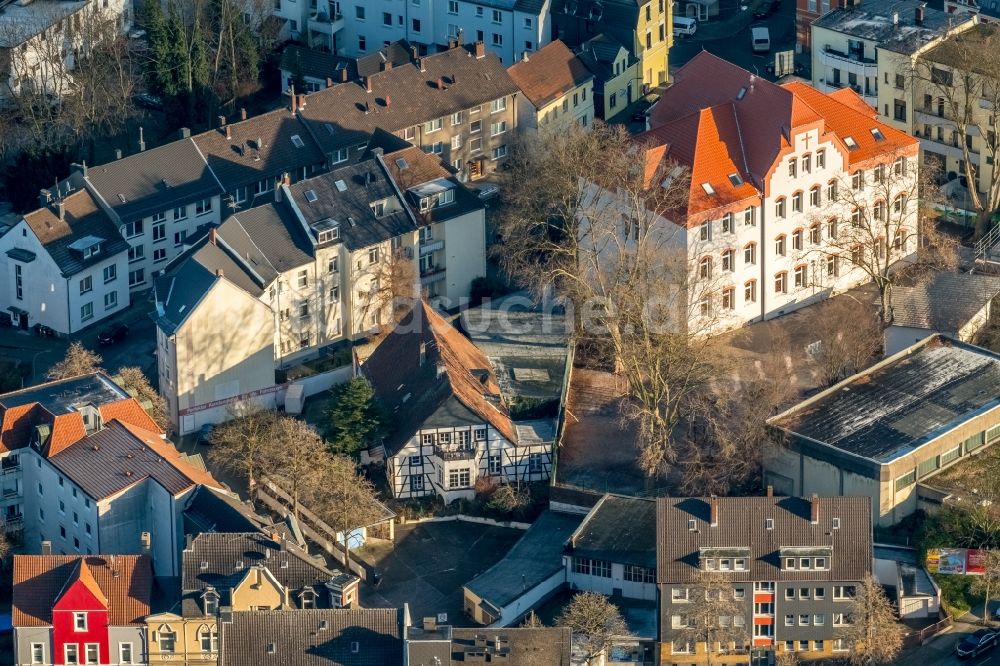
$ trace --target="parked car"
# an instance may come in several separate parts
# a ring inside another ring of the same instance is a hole
[[[781,0],[772,0],[763,5],[754,13],[753,17],[756,19],[765,19],[779,10],[781,6]]]
[[[44,337],[51,337],[55,335],[54,329],[45,325],[39,324],[35,324],[34,329],[37,336]]]
[[[680,16],[675,15],[672,20],[673,26],[673,35],[677,37],[689,37],[695,35],[697,31],[697,20],[693,18]]]
[[[496,197],[499,193],[499,187],[494,184],[486,184],[478,187],[478,195],[480,199],[485,200]]]
[[[212,443],[211,439],[215,426],[212,424],[205,424],[200,428],[197,441],[199,445],[209,445]]]
[[[960,659],[963,659],[976,656],[991,649],[996,645],[997,635],[992,629],[984,628],[978,630],[964,639],[956,645],[955,652]]]
[[[129,331],[129,327],[122,323],[117,323],[99,332],[97,339],[99,345],[106,346],[119,342],[128,336]]]
[[[133,98],[136,104],[141,107],[152,110],[163,110],[164,107],[162,99],[158,96],[147,93],[138,93]]]
[[[755,53],[768,53],[770,50],[769,28],[765,26],[751,26],[752,46],[752,51]]]

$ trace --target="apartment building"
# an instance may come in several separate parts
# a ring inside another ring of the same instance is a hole
[[[909,97],[909,70],[914,58],[952,31],[964,29],[975,21],[972,17],[957,18],[944,12],[930,8],[918,0],[902,0],[890,3],[849,0],[845,6],[838,6],[812,22],[812,83],[819,90],[829,93],[847,86],[857,93],[882,116],[883,121],[906,131],[913,110]]]
[[[160,387],[170,409],[173,427],[183,434],[226,419],[228,403],[252,398],[271,406],[280,387],[275,384],[274,370],[314,357],[329,344],[362,338],[389,321],[389,311],[396,297],[416,298],[421,291],[429,298],[454,302],[468,295],[473,278],[485,274],[485,221],[483,204],[432,156],[381,131],[376,140],[393,144],[392,153],[374,145],[364,156],[329,173],[294,183],[280,183],[273,203],[236,213],[198,242],[156,281]],[[413,266],[413,282],[409,284],[407,266]]]
[[[16,665],[87,664],[148,664],[142,620],[149,613],[153,594],[153,573],[149,557],[142,555],[68,556],[45,553],[41,555],[14,555],[13,562],[12,624]]]
[[[427,304],[423,302],[409,312],[363,364],[360,372],[367,377],[396,425],[393,434],[383,442],[386,470],[394,497],[406,499],[438,494],[447,503],[460,498],[473,499],[476,478],[487,475],[502,483],[540,481],[550,478],[555,430],[551,423],[534,421],[515,423],[511,420],[489,359]]]
[[[654,211],[656,230],[686,258],[688,324],[696,330],[715,331],[778,316],[869,280],[868,275],[857,266],[869,252],[901,261],[916,251],[917,140],[879,121],[857,94],[849,90],[827,95],[804,83],[773,84],[704,51],[677,72],[675,83],[649,112],[650,130],[636,138],[647,146],[647,178],[671,183],[673,170],[679,166],[690,170],[690,191],[684,216],[671,221]],[[873,229],[877,235],[888,222],[890,236],[876,246],[862,244],[865,229]]]
[[[159,433],[115,419],[72,444],[45,456],[34,447],[29,447],[22,456],[25,508],[23,538],[26,551],[38,552],[50,544],[51,549],[65,555],[85,555],[105,553],[135,554],[149,553],[157,575],[176,576],[180,571],[181,521],[186,498],[200,485],[221,487],[210,474],[186,459]]]
[[[58,99],[71,93],[73,88],[73,72],[80,49],[87,47],[91,40],[103,37],[99,34],[87,34],[87,27],[103,25],[105,21],[114,21],[123,35],[132,26],[131,5],[121,0],[105,0],[99,5],[96,0],[45,0],[37,2],[17,2],[9,0],[2,3],[3,11],[0,15],[0,105],[11,102],[11,98],[23,93],[42,94]]]
[[[129,246],[120,234],[114,220],[82,185],[79,178],[72,178],[50,190],[43,191],[38,209],[26,214],[15,225],[0,227],[0,250],[7,258],[0,272],[0,304],[9,314],[14,327],[24,329],[37,325],[47,326],[62,335],[75,333],[127,308],[131,302],[128,281]]]
[[[880,526],[892,526],[918,509],[918,487],[943,470],[991,448],[1000,438],[1000,401],[993,387],[1000,373],[1000,357],[991,352],[942,335],[933,335],[770,419],[775,435],[764,456],[765,481],[782,494],[860,495],[871,498],[872,519]]]
[[[519,129],[526,131],[561,132],[573,123],[586,127],[594,120],[594,76],[582,61],[562,41],[556,40],[530,56],[526,56],[508,69],[508,73],[522,93],[518,98],[519,110]]]
[[[358,58],[375,53],[391,43],[404,40],[418,48],[421,55],[434,53],[453,41],[483,42],[488,50],[507,65],[514,63],[526,52],[533,52],[548,43],[552,31],[550,20],[550,0],[423,0],[419,2],[395,2],[379,8],[358,0],[350,3],[337,0],[277,0],[274,14],[288,20],[291,38],[302,42],[310,48],[342,56]]]
[[[678,666],[696,663],[745,664],[747,660],[794,652],[802,661],[836,658],[850,649],[837,634],[849,622],[850,602],[860,585],[872,572],[872,523],[869,497],[843,497],[821,498],[814,495],[810,498],[769,497],[658,498],[657,503],[657,581],[659,596],[660,663]],[[719,576],[732,590],[720,589],[721,594],[732,594],[742,611],[719,621],[719,627],[745,628],[741,639],[710,644],[693,639],[689,628],[705,595],[700,586],[706,575]]]
[[[583,42],[575,51],[579,58],[594,76],[593,87],[595,117],[608,121],[620,113],[624,112],[640,93],[641,87],[637,84],[641,77],[641,61],[624,46],[613,35],[601,33]]]
[[[944,5],[944,11],[950,14],[961,16],[965,14],[973,14],[977,15],[982,23],[987,23],[1000,21],[1000,1],[996,0],[945,0]]]
[[[221,532],[189,535],[183,553],[183,570],[180,582],[180,602],[167,611],[148,615],[145,619],[145,638],[151,661],[169,666],[205,666],[219,663],[220,651],[219,621],[241,611],[255,612],[339,608],[351,608],[357,601],[359,578],[329,570],[309,556],[305,550],[278,534]]]
[[[115,420],[156,431],[156,425],[138,402],[101,372],[51,382],[0,395],[0,514],[6,531],[17,533],[23,530],[28,509],[25,503],[25,488],[32,489],[25,467],[31,449],[44,458],[53,455]]]
[[[668,53],[673,40],[672,25],[673,3],[663,0],[553,0],[552,15],[555,36],[572,48],[576,49],[593,38],[601,34],[612,37],[625,47],[633,57],[640,61],[638,77],[633,84],[633,93],[637,96],[644,94],[653,88],[667,84],[669,80]]]
[[[518,123],[516,97],[519,92],[498,57],[487,52],[482,41],[469,46],[459,45],[437,54],[416,58],[406,65],[394,66],[386,63],[381,71],[356,82],[331,87],[309,95],[300,115],[321,147],[331,167],[346,162],[363,150],[375,129],[387,131],[437,156],[451,166],[463,180],[480,178],[493,172],[506,158]]]

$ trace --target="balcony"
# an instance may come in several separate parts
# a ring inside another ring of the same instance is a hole
[[[434,446],[434,455],[441,459],[446,461],[465,460],[471,460],[475,458],[477,451],[473,448],[453,448],[446,449],[439,446]]]
[[[5,531],[9,533],[23,530],[23,514],[18,514],[14,516],[6,516],[3,520]]]
[[[436,251],[444,249],[444,240],[429,240],[420,244],[419,253],[422,256]]]
[[[431,264],[433,265],[421,266],[420,271],[421,282],[425,284],[427,283],[436,281],[444,278],[445,270],[444,265],[438,264]]]
[[[878,74],[877,62],[873,59],[863,57],[853,53],[847,53],[833,49],[828,45],[819,54],[819,60],[820,64],[842,70],[859,76],[877,78]]]
[[[10,458],[5,458],[0,461],[0,474],[6,475],[20,472],[21,468],[19,460],[10,461]]]
[[[311,13],[308,23],[308,28],[311,33],[317,33],[326,38],[331,38],[345,27],[345,23],[343,15],[338,13],[331,16],[330,14],[324,11],[316,11]]]

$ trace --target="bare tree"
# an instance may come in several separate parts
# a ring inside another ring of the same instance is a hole
[[[796,652],[786,652],[777,653],[776,658],[776,666],[797,666],[800,664],[800,660]]]
[[[266,471],[267,477],[277,483],[292,499],[292,511],[295,518],[299,517],[300,501],[314,497],[324,482],[324,474],[330,465],[330,454],[326,444],[315,430],[305,422],[289,416],[277,416],[274,426],[275,439],[270,443],[278,458]]]
[[[78,341],[74,341],[69,346],[63,359],[50,367],[47,377],[52,380],[64,379],[76,376],[94,373],[101,370],[102,356],[86,348]]]
[[[391,252],[377,264],[369,277],[368,289],[362,289],[358,295],[361,315],[360,319],[365,327],[378,327],[378,337],[388,334],[403,317],[413,308],[419,297],[418,290],[418,280],[415,265],[400,249]]]
[[[280,453],[275,451],[274,442],[276,436],[277,412],[263,409],[258,403],[241,401],[232,404],[227,409],[230,420],[217,426],[211,434],[211,447],[209,451],[209,461],[222,469],[237,473],[247,482],[251,499],[258,480],[272,468],[272,464]]]
[[[153,388],[148,379],[140,368],[134,366],[122,367],[114,379],[125,391],[131,394],[142,403],[148,403],[148,407],[144,406],[147,412],[161,430],[165,431],[170,427],[170,423],[166,400]]]
[[[979,166],[1000,164],[1000,115],[994,111],[1000,107],[1000,59],[983,55],[1000,52],[1000,30],[993,23],[982,23],[966,30],[949,35],[941,44],[918,58],[909,73],[909,81],[919,110],[939,118],[934,129],[928,124],[926,129],[933,134],[924,138],[938,140],[961,150],[963,170],[962,176],[966,179],[969,202],[977,214],[976,229],[977,237],[982,235],[991,216],[1000,206],[1000,171],[994,166]]]
[[[984,569],[981,575],[974,577],[973,584],[973,590],[984,595],[983,608],[984,606],[983,623],[988,625],[990,617],[990,602],[1000,583],[1000,551],[992,550],[982,550],[984,561]]]
[[[725,573],[713,571],[700,571],[690,590],[689,597],[690,603],[685,607],[686,613],[682,618],[682,626],[675,631],[676,639],[694,643],[703,643],[706,647],[707,664],[711,666],[714,647],[717,642],[723,648],[722,652],[728,652],[733,647],[740,649],[748,642],[749,636],[745,623],[745,606],[735,596],[732,583]]]
[[[828,386],[868,367],[871,361],[879,355],[883,345],[883,333],[881,323],[871,303],[859,300],[851,295],[842,295],[815,305],[802,313],[795,326],[801,338],[809,340],[811,344],[806,350],[819,372],[821,384]]]
[[[323,480],[316,494],[314,511],[341,536],[345,570],[350,570],[350,535],[352,531],[372,525],[382,517],[380,506],[377,499],[374,487],[368,479],[359,474],[354,459],[344,455],[332,455],[323,472]]]
[[[521,628],[541,628],[545,627],[544,623],[539,619],[536,613],[532,609],[524,618],[520,625]]]
[[[857,588],[847,614],[849,625],[841,631],[839,636],[850,648],[849,660],[853,666],[869,666],[888,663],[894,660],[901,650],[904,632],[897,620],[895,613],[880,584],[874,576],[868,576]]]
[[[616,637],[627,637],[632,635],[618,609],[605,595],[592,592],[580,592],[575,595],[556,620],[557,625],[571,627],[574,643],[582,649],[588,664],[605,653],[614,643]]]

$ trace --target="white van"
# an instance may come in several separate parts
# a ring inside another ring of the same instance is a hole
[[[673,36],[691,36],[695,34],[697,29],[697,21],[693,18],[678,16],[673,16]]]
[[[769,28],[761,26],[763,27],[753,27],[751,31],[752,35],[752,49],[754,53],[766,53],[770,51],[770,47]]]

